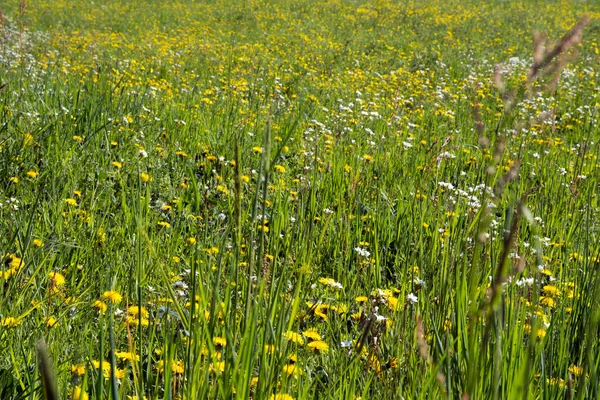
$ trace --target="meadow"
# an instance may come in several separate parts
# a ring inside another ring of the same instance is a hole
[[[591,1],[362,0],[172,1],[138,0],[52,0],[0,2],[0,399],[190,399],[595,399],[600,397],[600,274],[599,129],[600,3]]]

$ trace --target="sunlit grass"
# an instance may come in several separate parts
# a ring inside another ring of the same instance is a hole
[[[0,63],[0,398],[39,399],[55,378],[60,398],[87,399],[118,398],[390,399],[407,398],[598,398],[600,295],[598,80],[600,6],[592,2],[361,1],[179,2],[75,0],[1,3]],[[567,54],[542,64],[544,51],[534,52],[534,32],[546,32],[546,54],[587,13],[591,23],[564,48]],[[41,381],[38,350],[49,355],[53,371]]]

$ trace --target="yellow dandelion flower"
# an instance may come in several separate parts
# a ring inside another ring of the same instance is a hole
[[[40,247],[44,245],[43,244],[42,240],[38,239],[35,239],[34,238],[33,243],[36,247]]]
[[[72,396],[72,400],[88,400],[89,398],[88,394],[85,391],[84,392],[80,386],[77,386],[73,388]]]
[[[17,318],[11,317],[7,317],[0,320],[0,326],[7,328],[13,328],[21,324],[21,320]]]
[[[274,170],[280,173],[284,173],[286,169],[285,168],[284,166],[280,165],[276,165],[272,168],[274,168]]]
[[[355,298],[355,301],[359,303],[363,303],[368,301],[368,297],[366,296],[359,296]]]
[[[72,137],[72,138],[75,142],[79,142],[79,143],[83,142],[84,139],[80,136],[76,136],[78,135]]]
[[[71,372],[75,375],[81,376],[85,374],[85,368],[84,364],[73,364],[71,367]]]
[[[555,305],[555,301],[552,297],[548,297],[542,296],[540,298],[541,303],[551,308],[553,308]]]
[[[57,272],[49,272],[48,277],[51,281],[54,286],[57,287],[61,287],[65,285],[65,278],[61,273]]]
[[[283,367],[283,371],[286,375],[290,376],[294,374],[296,375],[300,375],[301,373],[301,371],[297,364],[285,364]]]
[[[148,318],[149,314],[147,310],[143,307],[140,308],[139,306],[130,306],[127,311],[128,311],[129,314],[135,316],[139,315],[141,313],[143,317]]]
[[[275,346],[271,344],[271,345],[268,344],[264,346],[264,351],[268,354],[272,354],[275,348]]]
[[[72,198],[68,198],[64,200],[64,202],[71,206],[76,206],[78,205],[76,200]]]
[[[310,349],[316,350],[314,351],[319,352],[327,353],[329,349],[329,346],[323,341],[319,340],[316,340],[311,342],[307,345]]]
[[[177,360],[173,360],[172,365],[172,369],[173,373],[178,374],[183,374],[184,372],[184,365],[183,361]]]
[[[117,161],[113,161],[111,164],[115,167],[119,169],[120,169],[124,166],[123,165],[122,163]]]
[[[106,312],[107,308],[107,304],[104,302],[99,300],[95,300],[92,304],[93,307],[96,308],[102,313]]]
[[[584,371],[583,367],[582,367],[574,365],[568,368],[569,373],[570,372],[577,376],[582,375]]]
[[[398,306],[398,298],[391,296],[386,298],[387,302],[387,306],[388,305],[390,309],[395,310]]]
[[[111,368],[111,364],[107,361],[102,361],[102,363],[96,360],[92,360],[92,364],[95,369],[99,369],[100,368],[104,371],[110,371]]]
[[[321,340],[321,336],[314,327],[309,329],[303,332],[303,336],[315,340]]]
[[[22,259],[13,254],[12,254],[7,258],[10,260],[8,265],[10,266],[8,267],[16,272],[22,265]]]
[[[301,335],[295,332],[289,331],[285,334],[286,339],[299,345],[303,345],[304,343],[304,341]]]
[[[170,228],[171,226],[168,222],[164,221],[160,221],[156,224],[158,225],[166,228]]]
[[[126,319],[125,324],[133,326],[139,326],[141,323],[141,326],[148,326],[150,321],[146,318],[142,317],[140,322],[140,320],[138,316],[128,316]]]
[[[254,146],[252,149],[253,152],[257,154],[259,154],[263,152],[263,149],[262,148],[258,146]]]
[[[34,179],[40,174],[37,171],[31,170],[27,172],[27,176],[33,179]]]
[[[321,283],[332,288],[339,289],[343,289],[343,286],[338,282],[331,278],[320,278],[319,281]]]
[[[555,285],[547,285],[543,287],[543,291],[546,295],[551,296],[556,296],[560,295],[561,292],[560,291]]]
[[[122,300],[122,295],[117,292],[118,291],[112,290],[111,291],[107,291],[102,294],[101,299],[103,301],[109,301],[113,303],[114,304],[119,304]]]
[[[149,174],[145,173],[141,173],[140,175],[140,179],[144,182],[148,182],[152,181],[152,177]]]
[[[49,327],[54,327],[59,325],[58,321],[56,320],[54,316],[49,316],[46,320],[46,325]]]
[[[132,361],[139,361],[140,359],[140,357],[134,353],[132,352],[117,352],[115,353],[116,357],[117,357],[123,360]]]
[[[214,337],[213,340],[213,344],[217,347],[225,347],[227,343],[226,339],[222,337]]]
[[[287,394],[276,394],[270,396],[269,400],[295,400],[293,397]]]

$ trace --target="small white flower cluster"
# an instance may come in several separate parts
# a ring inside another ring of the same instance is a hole
[[[359,256],[367,258],[370,257],[371,253],[366,249],[359,247],[354,248],[354,249],[358,254]]]

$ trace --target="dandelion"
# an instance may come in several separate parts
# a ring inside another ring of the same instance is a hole
[[[392,310],[395,310],[398,306],[398,298],[391,296],[390,296],[386,298],[386,299],[388,307]]]
[[[139,306],[130,306],[127,310],[128,314],[135,316],[139,315],[141,313],[142,316],[146,318],[148,318],[149,314],[147,310],[143,307],[140,308]]]
[[[270,396],[269,400],[295,400],[293,397],[287,394],[276,394]]]
[[[364,303],[368,301],[368,297],[366,296],[359,296],[355,298],[355,301],[358,303]]]
[[[547,285],[543,287],[543,292],[548,295],[551,296],[556,296],[560,295],[561,292],[560,291],[556,286],[552,285]]]
[[[40,174],[36,171],[31,170],[26,173],[28,177],[32,178],[33,179],[34,179]]]
[[[301,373],[301,371],[297,365],[298,364],[285,364],[283,367],[283,371],[287,376],[296,375],[300,375]]]
[[[192,237],[190,237],[186,239],[186,244],[190,246],[191,246],[195,245],[197,241],[196,238]]]
[[[140,178],[144,183],[151,181],[152,179],[150,175],[146,173],[142,173],[140,174]]]
[[[10,269],[15,271],[16,272],[22,265],[22,259],[13,254],[10,254],[8,258],[8,265]]]
[[[46,320],[46,325],[49,327],[53,327],[58,326],[59,323],[58,322],[55,318],[54,316],[49,316]]]
[[[555,305],[555,300],[551,297],[540,296],[540,302],[545,305],[551,308],[553,308]]]
[[[299,345],[303,345],[304,343],[304,341],[301,335],[295,332],[289,331],[285,334],[286,339]]]
[[[337,289],[343,289],[343,286],[338,282],[331,278],[322,278],[318,280],[320,281],[319,282],[327,286]]]
[[[272,354],[275,348],[275,346],[271,344],[271,345],[268,344],[264,346],[264,351],[268,354]]]
[[[111,364],[107,361],[102,361],[102,363],[96,360],[92,360],[92,364],[95,369],[100,369],[100,368],[104,371],[110,371],[111,367]]]
[[[0,320],[0,326],[7,328],[13,328],[21,324],[21,320],[17,318],[11,317],[7,317]]]
[[[173,373],[178,374],[183,374],[184,372],[184,365],[183,361],[179,360],[173,360],[172,365],[172,369]]]
[[[215,362],[215,363],[210,365],[212,371],[216,373],[220,373],[224,372],[225,368],[225,362],[223,361],[219,361],[221,362]]]
[[[171,364],[171,369],[173,373],[178,374],[183,374],[184,372],[184,365],[183,361],[174,359]],[[161,375],[164,371],[165,361],[163,360],[159,360],[156,365],[156,368]],[[156,353],[160,355],[161,352],[157,349]]]
[[[315,328],[311,328],[301,333],[306,337],[315,340],[321,340],[321,336],[317,331]]]
[[[221,348],[225,347],[227,342],[225,338],[221,337],[214,337],[213,339],[213,343],[217,348]]]
[[[170,223],[169,223],[165,221],[160,221],[156,224],[158,225],[165,228],[169,228],[171,227]]]
[[[71,371],[74,375],[81,376],[85,374],[85,368],[84,364],[73,364],[71,367]]]
[[[101,299],[103,301],[109,301],[114,304],[118,304],[122,301],[122,297],[117,291],[111,290],[112,291],[107,291],[102,294]]]
[[[274,170],[280,173],[284,173],[286,168],[281,165],[275,165],[274,168]]]
[[[64,200],[64,202],[71,206],[76,206],[78,205],[76,200],[72,198],[68,198]]]
[[[573,365],[568,368],[568,371],[578,376],[583,374],[584,370],[583,367]]]
[[[326,342],[325,342],[321,340],[317,340],[309,343],[307,346],[308,347],[316,352],[328,353],[329,347]]]
[[[132,352],[115,352],[116,357],[117,357],[123,360],[132,361],[139,361],[140,359],[140,357],[134,353]]]
[[[119,169],[120,169],[124,166],[123,165],[122,163],[117,161],[113,161],[111,164],[115,167]]]
[[[85,391],[84,392],[80,386],[75,386],[73,389],[72,396],[72,400],[88,400],[89,398],[88,394]]]
[[[57,272],[49,272],[48,277],[51,281],[55,287],[61,287],[65,285],[65,278],[61,273]]]
[[[76,135],[71,138],[76,142],[80,143],[83,142],[84,139],[80,136],[79,136]]]
[[[149,321],[146,317],[142,317],[141,319],[137,316],[130,315],[125,319],[125,324],[133,326],[139,326],[141,323],[141,326],[147,326],[149,325]]]
[[[263,149],[262,148],[258,146],[254,146],[252,149],[252,150],[255,154],[259,154],[263,152]]]
[[[40,247],[44,245],[43,244],[42,240],[38,239],[35,239],[34,238],[33,243],[36,247]]]

